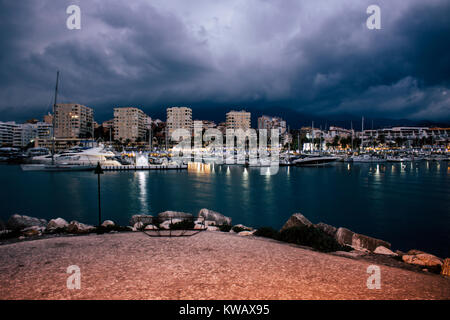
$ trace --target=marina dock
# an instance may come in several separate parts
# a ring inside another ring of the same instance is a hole
[[[102,166],[103,171],[132,171],[151,170],[187,170],[188,166],[186,165],[154,165],[144,166],[126,165],[123,165],[119,166]]]

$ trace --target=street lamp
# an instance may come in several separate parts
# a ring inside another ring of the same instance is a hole
[[[98,226],[102,225],[101,224],[101,206],[100,189],[100,175],[104,173],[99,162],[98,162],[96,167],[94,173],[98,175],[98,200],[99,218],[99,222]]]

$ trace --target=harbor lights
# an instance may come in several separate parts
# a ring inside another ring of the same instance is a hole
[[[99,217],[99,221],[98,226],[102,225],[101,224],[101,209],[100,184],[100,175],[104,173],[99,162],[98,162],[96,167],[94,173],[98,175],[98,207],[99,213],[98,211]]]

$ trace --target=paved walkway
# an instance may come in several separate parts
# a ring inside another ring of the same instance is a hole
[[[71,237],[62,237],[0,245],[0,299],[418,299],[450,299],[450,279],[440,276],[384,266],[381,266],[381,289],[369,290],[366,285],[369,262],[320,253],[273,241],[259,238],[249,238],[217,232],[203,232],[192,237],[176,238],[151,238],[142,233],[125,233]],[[78,265],[81,269],[81,290],[68,290],[66,286],[67,275],[66,270],[69,265]]]

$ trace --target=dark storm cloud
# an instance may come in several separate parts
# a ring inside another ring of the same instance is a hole
[[[149,114],[173,104],[220,106],[280,106],[324,116],[343,113],[389,117],[450,120],[450,25],[448,18],[450,4],[447,0],[371,1],[230,0],[224,1],[105,1],[1,1],[0,56],[0,107],[3,117],[22,114],[40,114],[46,111],[51,101],[56,68],[61,70],[61,100],[78,102],[94,107],[97,114],[110,118],[112,107],[122,105],[141,105]],[[82,30],[72,31],[67,29],[65,8],[71,4],[79,4],[82,14]],[[382,12],[382,30],[368,30],[365,25],[367,17],[366,8],[372,3],[380,5]]]

